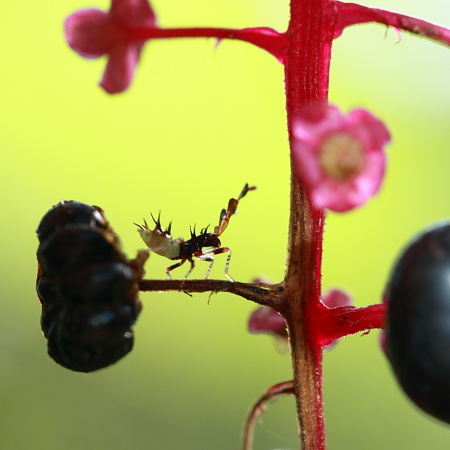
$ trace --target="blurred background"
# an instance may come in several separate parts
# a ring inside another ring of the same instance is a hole
[[[289,191],[289,168],[282,66],[268,54],[245,43],[223,42],[216,48],[213,39],[154,41],[146,46],[131,89],[123,95],[107,96],[98,86],[106,61],[84,61],[66,46],[62,31],[63,19],[73,11],[87,7],[109,8],[107,0],[75,0],[40,2],[28,1],[2,2],[0,51],[3,59],[0,88],[1,211],[0,332],[0,448],[5,449],[159,449],[229,450],[239,448],[243,421],[253,401],[271,385],[291,378],[290,356],[269,337],[247,333],[247,317],[257,306],[228,294],[198,295],[143,293],[144,308],[137,325],[135,349],[116,365],[92,374],[73,373],[57,365],[46,354],[46,342],[39,329],[40,307],[35,291],[37,237],[35,231],[43,213],[63,198],[101,205],[130,257],[143,245],[132,223],[161,210],[163,224],[172,220],[174,236],[188,236],[190,225],[215,225],[219,212],[246,182],[258,186],[242,202],[222,240],[234,250],[229,273],[240,282],[262,277],[277,282],[283,278],[286,250]],[[422,228],[449,216],[450,111],[450,52],[445,47],[374,25],[349,28],[335,43],[332,63],[330,99],[346,110],[359,106],[368,107],[385,121],[393,134],[387,177],[379,196],[360,209],[344,215],[328,214],[324,245],[324,292],[335,287],[351,292],[357,306],[379,303],[390,269],[402,247]],[[378,346],[379,331],[348,337],[324,355],[324,390],[328,449],[449,449],[450,431],[415,408],[399,389]],[[288,1],[250,0],[153,0],[161,26],[269,26],[282,31],[287,27]],[[298,449],[294,399],[284,398],[270,406],[256,426],[255,450]],[[373,0],[365,4],[403,12],[450,27],[450,9],[447,0],[412,2],[405,0]],[[146,266],[149,278],[164,278],[167,260],[153,254]],[[219,256],[211,277],[221,278],[225,258]],[[207,265],[199,262],[192,277],[202,277]],[[173,273],[182,278],[185,268]]]

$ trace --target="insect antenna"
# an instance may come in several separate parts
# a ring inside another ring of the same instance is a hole
[[[228,223],[232,215],[236,212],[239,201],[246,195],[248,191],[257,189],[255,186],[249,187],[248,183],[246,183],[242,191],[237,199],[233,198],[229,199],[227,210],[223,209],[220,214],[219,225],[214,228],[214,233],[220,236],[224,232],[228,225]]]
[[[222,209],[222,210],[219,217],[219,223],[223,221],[225,219],[227,215],[227,211],[226,209]]]
[[[238,201],[244,197],[247,193],[247,192],[251,190],[255,190],[256,188],[256,186],[249,187],[248,183],[246,183],[241,193],[238,198]]]

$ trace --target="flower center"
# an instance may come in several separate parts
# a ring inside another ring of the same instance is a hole
[[[337,133],[330,136],[324,140],[320,149],[319,160],[321,167],[327,175],[339,180],[345,180],[350,178],[359,173],[363,167],[364,159],[364,151],[361,142],[350,135],[346,133]]]

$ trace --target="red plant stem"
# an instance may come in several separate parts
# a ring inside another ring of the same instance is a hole
[[[365,307],[344,306],[333,308],[323,308],[315,326],[317,330],[317,335],[318,343],[323,346],[327,345],[336,339],[350,334],[354,334],[363,331],[376,328],[383,328],[384,323],[385,309],[384,304],[376,304]]]
[[[324,212],[313,208],[306,192],[294,175],[291,184],[291,203],[289,256],[285,280],[286,286],[287,309],[283,314],[287,322],[291,349],[301,445],[304,450],[319,450],[325,448],[325,434],[322,395],[322,349],[317,340],[314,319],[318,313],[321,291],[321,261]],[[287,51],[285,59],[285,71],[289,138],[292,146],[294,121],[300,110],[312,102],[327,99],[331,46],[334,33],[335,10],[333,1],[328,0],[291,0],[291,17],[287,35]]]
[[[285,50],[286,42],[285,34],[267,27],[248,28],[242,29],[218,28],[204,28],[200,27],[194,28],[161,28],[135,27],[127,29],[130,39],[146,40],[151,39],[188,38],[215,38],[219,40],[225,39],[238,40],[250,43],[259,47],[267,51],[277,58],[282,63]]]
[[[145,40],[152,39],[191,38],[209,38],[238,40],[250,43],[267,51],[276,57],[283,64],[287,45],[287,38],[286,33],[281,33],[271,28],[265,27],[260,27],[240,29],[204,27],[182,28],[135,27],[127,30],[131,39]],[[347,26],[372,22],[389,26],[422,36],[443,44],[450,46],[450,30],[423,20],[401,14],[380,9],[372,8],[357,4],[334,1],[334,5],[338,14],[335,26],[334,38],[338,37]],[[293,0],[293,4],[297,3]]]
[[[379,9],[371,8],[361,5],[353,3],[345,3],[337,1],[336,4],[339,14],[339,20],[336,28],[337,32],[337,36],[341,34],[342,30],[346,27],[351,25],[374,22],[404,30],[411,33],[425,37],[448,46],[450,46],[450,30],[446,28],[432,24],[423,20],[401,14]]]
[[[253,406],[247,418],[243,436],[243,450],[252,450],[253,446],[253,440],[254,428],[256,421],[261,415],[265,411],[267,403],[274,401],[281,396],[289,394],[294,394],[294,385],[292,379],[290,381],[279,383],[268,389],[265,394],[261,396]]]

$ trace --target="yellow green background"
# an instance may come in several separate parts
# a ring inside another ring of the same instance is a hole
[[[237,450],[244,418],[252,402],[271,385],[291,378],[290,356],[267,336],[250,335],[245,328],[254,304],[227,294],[206,295],[143,293],[144,310],[137,324],[135,349],[116,365],[92,374],[73,373],[56,365],[46,354],[46,344],[39,327],[40,305],[34,290],[37,240],[35,232],[41,216],[62,198],[101,205],[130,255],[143,245],[132,223],[161,210],[164,224],[172,219],[175,236],[188,236],[190,225],[215,225],[220,209],[248,182],[259,187],[243,200],[222,241],[234,251],[229,271],[237,280],[248,281],[260,276],[278,282],[283,275],[287,234],[289,170],[282,66],[265,52],[240,42],[222,42],[216,49],[214,40],[175,40],[148,43],[129,92],[109,97],[97,85],[106,61],[84,61],[65,46],[62,30],[63,19],[73,11],[90,6],[107,9],[108,1],[25,1],[0,4],[0,54],[2,58],[0,90],[1,211],[0,240],[0,449],[74,449]],[[358,306],[379,302],[391,267],[400,249],[416,232],[433,222],[449,216],[450,164],[450,52],[444,47],[373,25],[349,28],[334,45],[330,93],[331,101],[346,109],[364,105],[386,121],[393,135],[386,180],[379,196],[363,208],[344,215],[328,214],[324,246],[324,291],[336,286],[352,293]],[[346,338],[325,355],[324,395],[329,450],[389,449],[449,449],[450,430],[418,411],[401,393],[378,346],[379,331]],[[161,26],[270,26],[284,31],[288,16],[288,1],[250,0],[154,0],[154,6]],[[297,449],[295,412],[292,397],[271,405],[256,427],[255,450]],[[432,0],[411,5],[407,0],[371,1],[370,5],[400,11],[450,26],[450,10],[447,0]],[[148,277],[163,278],[168,261],[154,254],[147,265]],[[218,257],[212,276],[221,278],[224,258]],[[202,277],[207,265],[199,262],[193,276]],[[182,277],[184,268],[173,274]]]

